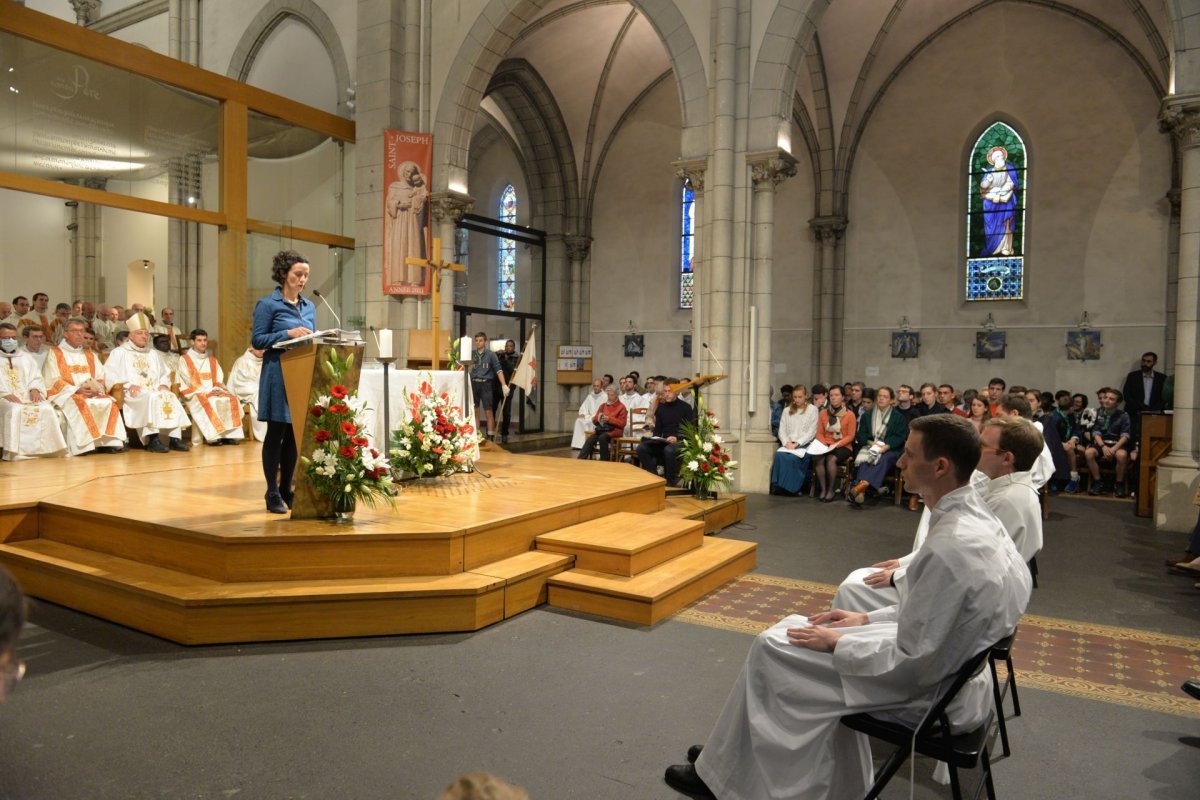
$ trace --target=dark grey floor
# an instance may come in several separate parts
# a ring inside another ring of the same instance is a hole
[[[476,633],[187,649],[54,606],[39,604],[18,651],[30,672],[0,712],[0,797],[22,798],[433,798],[458,772],[488,768],[526,787],[534,800],[675,798],[661,782],[662,770],[711,727],[750,641],[747,635],[670,620],[648,630],[542,608]],[[1196,798],[1200,781],[1200,719],[1154,713],[1029,689],[1021,691],[1025,715],[1010,722],[1015,752],[995,765],[999,798]],[[1188,579],[1164,577],[1162,558],[1182,550],[1183,537],[1157,534],[1125,504],[1064,498],[1055,501],[1031,613],[1187,635],[1200,634],[1200,594]],[[888,506],[859,512],[806,500],[751,496],[745,525],[726,534],[760,542],[758,572],[833,583],[854,567],[907,552],[918,515]],[[931,764],[918,761],[915,797],[949,797],[949,790],[930,783]],[[898,778],[884,797],[907,797],[909,781]]]

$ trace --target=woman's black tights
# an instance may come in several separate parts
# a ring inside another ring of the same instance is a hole
[[[286,498],[292,495],[292,482],[298,455],[292,423],[269,421],[262,448],[262,462],[268,493],[278,491]]]

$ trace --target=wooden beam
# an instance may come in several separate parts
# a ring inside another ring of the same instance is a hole
[[[347,142],[355,142],[355,122],[343,118],[152,51],[18,5],[5,2],[0,17],[0,30],[142,76],[223,101],[236,101],[256,110]]]
[[[263,234],[326,245],[332,247],[339,247],[353,250],[355,246],[355,238],[308,229],[253,219],[247,219],[246,224],[247,230],[252,233]]]
[[[224,213],[157,201],[39,178],[0,171],[0,188],[89,203],[200,223],[220,226],[225,224],[226,218]]]
[[[221,209],[226,218],[226,225],[218,233],[218,359],[223,363],[232,363],[249,344],[253,309],[247,279],[248,107],[243,103],[230,100],[222,102],[219,139],[221,173],[220,182]]]

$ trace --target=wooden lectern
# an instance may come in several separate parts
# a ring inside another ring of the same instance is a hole
[[[281,363],[286,393],[299,455],[310,455],[315,448],[314,431],[315,420],[309,412],[316,397],[327,394],[333,383],[321,365],[327,361],[330,351],[336,351],[339,358],[344,360],[353,353],[355,360],[341,382],[352,391],[357,389],[365,346],[363,341],[327,337],[321,342],[310,341],[297,345],[281,354]],[[332,501],[317,493],[302,465],[298,463],[295,476],[295,493],[291,519],[329,518],[333,516]]]

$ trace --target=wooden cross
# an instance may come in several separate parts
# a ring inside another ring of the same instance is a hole
[[[412,266],[418,266],[432,271],[431,304],[431,329],[432,368],[436,372],[440,367],[440,346],[438,342],[440,335],[440,274],[443,270],[455,272],[466,272],[466,267],[460,264],[441,261],[441,239],[435,237],[432,241],[432,256],[428,259],[406,257],[405,264]]]

